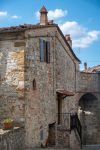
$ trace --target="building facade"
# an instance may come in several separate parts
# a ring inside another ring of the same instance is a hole
[[[69,35],[64,36],[58,26],[58,25],[48,20],[46,7],[42,7],[40,11],[40,23],[36,25],[25,24],[16,27],[2,28],[0,30],[0,121],[4,118],[11,117],[16,121],[24,124],[25,126],[26,134],[25,138],[27,146],[32,147],[42,146],[46,146],[51,143],[55,145],[60,144],[59,140],[63,141],[65,136],[67,141],[65,145],[68,147],[77,147],[79,143],[77,137],[75,136],[74,129],[70,130],[70,115],[77,113],[79,118],[82,125],[82,140],[83,144],[100,144],[100,130],[99,126],[100,122],[100,117],[99,113],[100,107],[100,74],[96,72],[92,73],[84,72],[79,72],[79,66],[80,60],[77,58],[72,49],[72,43],[71,39]],[[62,123],[64,121],[64,125],[67,124],[68,131],[61,132],[59,128],[63,128]],[[62,135],[62,139],[59,139],[59,134]]]

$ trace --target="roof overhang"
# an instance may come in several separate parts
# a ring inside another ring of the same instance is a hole
[[[56,25],[57,28],[60,34],[68,47],[69,47],[70,51],[77,62],[78,61],[80,64],[81,62],[76,55],[68,43],[64,35],[58,25]]]
[[[70,91],[62,89],[58,90],[56,90],[57,95],[61,97],[62,98],[64,98],[68,96],[74,96],[74,93]]]

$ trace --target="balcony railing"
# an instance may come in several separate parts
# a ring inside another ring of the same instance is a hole
[[[73,114],[71,114],[70,117],[70,129],[73,130],[71,129],[76,129],[80,139],[81,146],[82,148],[82,128],[81,123],[78,117],[77,113]]]

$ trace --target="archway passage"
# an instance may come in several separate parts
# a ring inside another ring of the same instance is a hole
[[[98,114],[97,115],[98,111],[97,110],[98,106],[98,102],[96,96],[95,96],[91,93],[87,93],[85,94],[80,98],[79,103],[78,113],[82,126],[82,136],[83,134],[82,140],[84,145],[93,144],[97,144],[98,142],[97,138],[98,134],[98,130],[99,126],[98,121],[98,116],[97,118]]]

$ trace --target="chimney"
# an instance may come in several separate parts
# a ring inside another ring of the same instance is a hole
[[[84,62],[84,69],[87,70],[87,64],[88,63]]]
[[[48,24],[48,20],[47,13],[48,13],[46,8],[43,6],[40,10],[40,25],[47,25]]]
[[[54,24],[53,23],[53,20],[49,20],[48,23],[50,25]]]
[[[65,35],[66,40],[72,49],[72,41],[70,35],[71,34],[66,34],[68,35]]]

